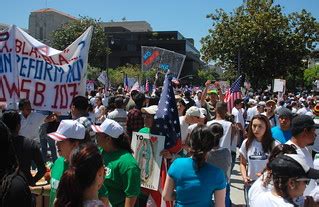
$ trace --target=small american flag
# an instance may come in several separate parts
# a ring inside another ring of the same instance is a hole
[[[239,76],[231,86],[226,92],[224,99],[224,103],[225,101],[227,104],[228,112],[230,112],[231,114],[232,109],[234,106],[234,101],[237,99],[241,99],[242,97],[241,88],[242,76]]]
[[[150,80],[146,79],[145,88],[145,93],[149,93],[150,91],[150,86],[149,81]]]
[[[159,102],[158,109],[154,117],[154,126],[151,133],[165,136],[165,148],[172,153],[178,153],[181,149],[181,135],[179,119],[175,97],[171,81],[171,79],[167,73],[165,78],[163,90],[161,94],[160,100]],[[168,167],[166,159],[163,159],[160,176],[160,182],[158,191],[151,191],[149,201],[153,201],[157,207],[169,207],[173,206],[171,202],[167,202],[163,201],[162,195],[162,191],[164,187]],[[155,206],[154,204],[151,206]]]
[[[124,85],[124,89],[127,93],[129,91],[128,80],[127,74],[125,74]]]

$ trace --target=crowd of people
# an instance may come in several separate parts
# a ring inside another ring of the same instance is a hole
[[[231,172],[238,161],[243,182],[246,206],[319,206],[319,188],[316,181],[319,177],[319,169],[315,169],[314,162],[315,155],[319,152],[319,142],[316,131],[319,125],[319,97],[309,93],[286,93],[279,96],[268,91],[249,91],[240,99],[234,100],[233,109],[228,109],[220,86],[207,81],[202,89],[180,88],[175,85],[175,100],[179,118],[182,146],[178,153],[163,149],[160,154],[168,164],[168,169],[164,187],[161,192],[163,202],[170,202],[177,206],[232,206],[231,195]],[[49,206],[83,206],[87,207],[98,206],[149,206],[149,196],[152,191],[141,187],[141,181],[147,173],[134,157],[131,142],[133,132],[148,133],[152,132],[161,94],[161,88],[156,89],[151,95],[135,90],[128,92],[120,88],[112,92],[105,91],[102,87],[83,96],[76,96],[72,101],[69,114],[63,114],[33,110],[29,100],[21,99],[16,108],[10,109],[13,104],[7,103],[7,107],[1,105],[0,138],[0,179],[0,198],[1,206],[34,206],[36,195],[50,196]],[[50,170],[49,183],[42,185],[36,183]],[[36,169],[36,173],[31,173],[31,169]]]

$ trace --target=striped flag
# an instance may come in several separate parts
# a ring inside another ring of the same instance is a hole
[[[149,93],[150,91],[150,87],[148,79],[146,79],[145,88],[145,93]]]
[[[231,114],[232,109],[234,106],[234,101],[237,99],[241,99],[242,97],[241,88],[242,76],[239,76],[231,86],[226,92],[224,99],[224,103],[225,101],[227,104],[228,112],[230,112]]]
[[[154,117],[154,126],[151,130],[152,134],[156,134],[165,136],[165,149],[174,154],[178,153],[181,149],[181,135],[180,126],[177,108],[175,97],[171,80],[170,75],[166,75],[163,88],[158,106],[158,109]],[[158,191],[151,191],[150,195],[149,202],[153,201],[156,205],[153,204],[152,206],[163,207],[173,207],[172,202],[167,202],[163,201],[162,195],[162,191],[164,187],[165,182],[168,168],[167,160],[163,158],[160,176],[160,182]]]
[[[124,89],[127,93],[129,91],[128,80],[127,74],[125,74],[124,83]]]

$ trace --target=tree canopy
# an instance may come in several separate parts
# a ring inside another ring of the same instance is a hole
[[[52,34],[53,40],[53,44],[52,46],[58,49],[62,50],[64,49],[78,38],[89,26],[93,26],[93,31],[89,54],[88,62],[92,67],[96,67],[101,68],[105,67],[106,56],[109,52],[109,48],[107,48],[107,37],[101,24],[100,20],[96,20],[88,17],[81,17],[80,19],[69,22],[63,25],[59,28]]]
[[[276,5],[270,0],[251,0],[229,13],[221,9],[214,11],[216,12],[206,16],[212,20],[212,27],[209,31],[209,34],[201,40],[202,46],[201,52],[203,60],[207,62],[214,61],[226,69],[227,72],[234,71],[241,74],[245,74],[246,78],[252,83],[253,87],[259,88],[264,87],[268,84],[275,78],[283,78],[290,77],[295,80],[298,74],[302,74],[304,67],[302,60],[308,57],[315,46],[315,42],[319,41],[319,28],[318,23],[314,17],[308,12],[304,10],[287,15],[283,14],[281,5]]]

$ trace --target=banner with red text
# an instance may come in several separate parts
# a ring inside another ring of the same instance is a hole
[[[21,29],[13,25],[6,30],[0,32],[0,102],[7,102],[5,103],[16,102],[22,98],[26,98],[30,100],[33,109],[65,112],[69,110],[71,102],[74,96],[79,95],[84,95],[86,90],[86,81],[88,53],[92,34],[92,27],[90,27],[76,40],[63,51],[59,51],[44,44],[35,39]]]

